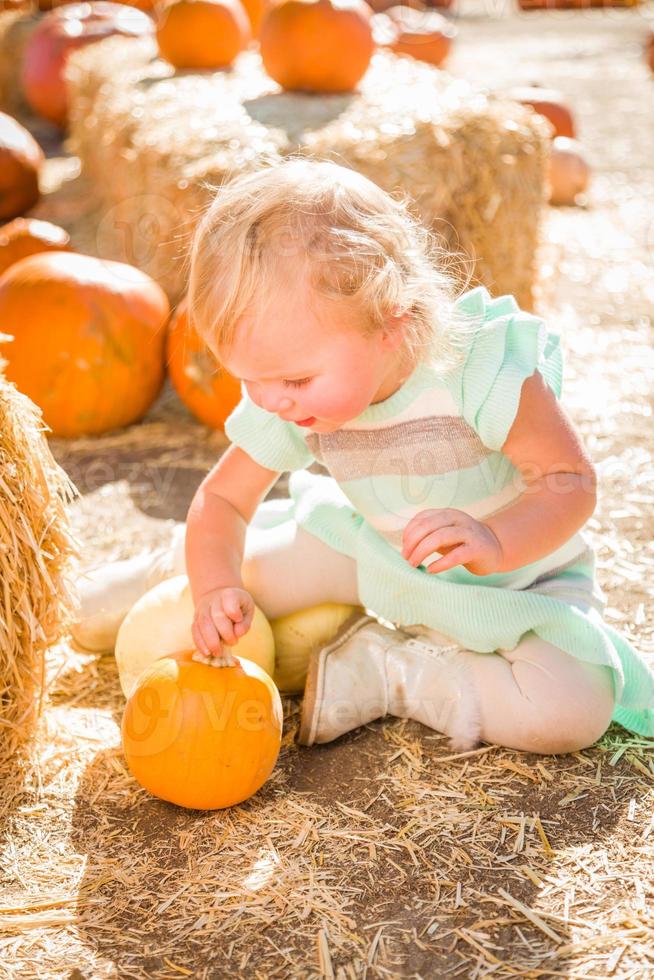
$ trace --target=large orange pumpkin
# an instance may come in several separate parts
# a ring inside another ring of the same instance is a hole
[[[435,10],[419,10],[404,6],[392,6],[383,13],[374,15],[373,20],[375,41],[381,46],[387,47],[397,54],[406,55],[439,67],[449,55],[456,32],[455,26]]]
[[[21,259],[33,254],[46,251],[63,251],[70,250],[70,237],[67,231],[60,227],[45,221],[19,217],[0,228],[0,276],[11,265]]]
[[[366,72],[374,50],[371,21],[372,10],[364,0],[280,0],[271,6],[265,15],[260,29],[260,43],[262,60],[267,73],[285,89],[321,92],[347,92],[353,90]]]
[[[65,63],[71,51],[113,35],[136,37],[154,33],[154,23],[147,14],[129,5],[99,0],[93,2],[69,4],[47,13],[28,41],[23,55],[22,82],[25,97],[34,112],[61,127],[65,127],[67,119],[67,96],[64,75]]]
[[[228,416],[240,400],[240,383],[220,366],[196,331],[189,323],[186,306],[183,302],[172,318],[168,329],[166,359],[170,378],[181,400],[202,423],[217,429],[222,429]]]
[[[157,28],[157,39],[161,56],[177,68],[196,69],[215,69],[225,67],[247,46],[251,38],[251,25],[246,11],[240,0],[167,0],[160,9]]]
[[[507,97],[512,100],[531,107],[538,113],[548,119],[554,128],[554,136],[562,136],[570,138],[574,138],[576,134],[576,128],[572,112],[565,102],[563,94],[557,90],[542,88],[538,86],[526,86],[512,89],[507,93]]]
[[[38,180],[39,172],[44,160],[44,155],[40,147],[28,131],[12,117],[0,111],[0,220],[7,220],[23,213],[36,204],[40,195]]]
[[[143,671],[127,703],[122,722],[122,742],[128,767],[139,783],[153,795],[183,807],[195,809],[218,809],[233,806],[250,797],[262,786],[272,771],[280,751],[283,717],[280,695],[272,680],[260,666],[242,658],[236,667],[222,667],[197,662],[192,659],[193,651],[186,651],[159,659]]]
[[[150,277],[129,265],[66,252],[44,252],[19,260],[0,277],[0,322],[3,332],[15,338],[1,349],[8,362],[5,375],[43,410],[44,419],[56,436],[69,437],[99,433],[137,421],[148,409],[163,386],[165,326],[170,308],[164,292]]]

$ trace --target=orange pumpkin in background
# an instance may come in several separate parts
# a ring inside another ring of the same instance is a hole
[[[40,196],[38,177],[44,158],[43,151],[28,131],[14,118],[0,111],[0,220],[8,220],[22,214],[36,204]]]
[[[557,90],[542,88],[538,86],[515,87],[506,93],[506,97],[512,100],[531,107],[538,113],[548,119],[554,128],[554,136],[562,136],[575,139],[576,129],[573,113],[566,103],[563,94]]]
[[[67,121],[67,97],[64,75],[65,64],[70,52],[113,35],[135,37],[146,36],[154,32],[154,23],[147,14],[131,6],[106,0],[94,0],[94,2],[68,4],[46,14],[29,39],[23,55],[22,84],[26,100],[35,113],[63,128]]]
[[[36,5],[39,11],[45,12],[75,2],[79,2],[79,0],[37,0]]]
[[[583,193],[587,189],[590,178],[590,168],[584,156],[582,146],[575,140],[564,137],[556,137],[553,141],[548,167],[549,193],[549,204],[574,206],[578,195]]]
[[[30,7],[32,11],[46,12],[73,2],[78,3],[80,0],[15,0],[15,2],[4,0],[5,6],[14,7]],[[0,3],[0,10],[2,6]]]
[[[233,806],[252,796],[266,781],[273,769],[281,747],[283,712],[280,695],[273,681],[260,666],[243,658],[232,668],[195,662],[191,650],[158,659],[142,672],[125,708],[122,724],[122,744],[128,768],[140,784],[153,795],[183,807],[195,809],[218,809]]]
[[[455,0],[427,0],[423,4],[422,0],[406,0],[408,1],[401,5],[405,8],[414,8],[418,10],[432,9],[436,8],[440,10],[449,9],[453,4]],[[367,0],[370,7],[376,12],[383,12],[397,5],[398,0]]]
[[[651,70],[654,72],[654,33],[651,33],[646,43],[646,59]]]
[[[156,35],[161,56],[175,67],[185,69],[218,69],[228,66],[242,50],[246,48],[251,40],[252,30],[247,12],[240,0],[168,0],[159,9]]]
[[[266,72],[285,89],[315,92],[339,93],[352,91],[367,71],[374,49],[371,20],[372,10],[364,0],[279,0],[265,13],[260,32],[261,55]]]
[[[46,251],[63,251],[70,250],[70,236],[64,229],[48,222],[39,220],[19,217],[0,228],[0,276],[11,265],[21,259],[33,254]]]
[[[174,387],[181,400],[197,419],[212,428],[222,429],[227,418],[240,400],[240,382],[221,367],[189,321],[185,302],[182,302],[172,318],[168,329],[166,355],[169,376]]]
[[[383,13],[373,15],[373,28],[375,40],[379,46],[387,47],[397,54],[407,55],[435,66],[440,66],[449,55],[457,30],[451,22],[434,10],[420,10],[405,6],[392,6]]]
[[[162,289],[147,275],[128,265],[69,252],[43,252],[17,261],[0,278],[0,322],[3,332],[15,338],[1,348],[7,362],[6,377],[38,405],[55,436],[68,437],[97,434],[137,421],[153,403],[163,384],[165,328],[170,306]]]

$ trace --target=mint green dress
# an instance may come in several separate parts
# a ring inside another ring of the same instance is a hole
[[[425,570],[431,558],[415,569],[401,555],[401,532],[414,514],[430,508],[458,508],[481,520],[515,501],[525,487],[518,472],[501,450],[517,413],[523,382],[537,370],[558,398],[562,387],[562,355],[558,336],[549,332],[541,319],[521,311],[510,295],[493,300],[482,286],[461,296],[455,305],[457,315],[472,318],[474,326],[470,348],[458,368],[442,374],[431,364],[422,362],[397,391],[333,433],[319,434],[282,420],[256,406],[245,394],[225,425],[228,437],[261,465],[277,471],[291,471],[288,500],[261,504],[255,520],[261,525],[292,519],[331,547],[356,559],[360,602],[380,616],[399,625],[423,624],[444,634],[470,650],[489,653],[514,649],[528,630],[583,661],[613,668],[616,698],[614,720],[640,735],[654,735],[654,674],[640,653],[603,620],[604,597],[595,579],[595,556],[583,530],[540,560],[509,572],[477,577],[461,566],[433,575]],[[329,477],[309,472],[306,467],[317,461],[327,468]]]

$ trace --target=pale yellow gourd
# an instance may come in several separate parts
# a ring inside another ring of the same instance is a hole
[[[274,679],[279,690],[285,693],[294,694],[303,692],[306,679],[309,659],[312,652],[331,640],[345,620],[360,608],[351,605],[327,602],[313,606],[270,621],[275,642],[276,660]]]
[[[162,582],[139,599],[131,609],[121,626],[116,640],[115,653],[122,690],[128,699],[131,695],[143,670],[158,659],[194,647],[191,630],[194,608],[187,576],[182,575]],[[229,651],[258,665],[272,678],[275,666],[275,645],[271,627],[261,610],[256,608],[250,629]]]

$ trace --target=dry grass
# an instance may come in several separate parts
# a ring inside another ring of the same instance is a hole
[[[128,775],[119,747],[120,690],[114,661],[59,646],[49,658],[50,698],[31,763],[7,773],[2,804],[4,881],[0,925],[0,974],[13,978],[242,978],[547,977],[643,979],[654,975],[654,744],[615,727],[594,748],[562,758],[540,757],[489,747],[454,758],[440,735],[395,719],[375,723],[330,745],[300,750],[294,743],[299,700],[285,699],[285,736],[279,764],[259,795],[234,810],[205,814],[180,810],[149,797]],[[607,618],[654,660],[654,436],[652,432],[652,165],[654,146],[644,88],[652,84],[638,58],[641,21],[625,12],[588,19],[588,15],[463,23],[457,70],[496,75],[502,81],[539,79],[561,84],[575,101],[596,174],[587,210],[550,212],[542,256],[544,314],[562,334],[567,354],[565,401],[600,470],[601,502],[588,528],[597,546],[600,581],[608,596]],[[90,491],[71,512],[90,564],[103,555],[128,554],[168,533],[169,524],[145,519],[129,502],[161,517],[171,516],[192,492],[183,475],[199,476],[222,446],[166,399],[137,430],[93,444],[54,444],[55,453]],[[93,450],[106,446],[117,483],[94,487]],[[177,474],[172,486],[158,482],[168,466]],[[620,75],[620,90],[607,88],[606,79]]]

